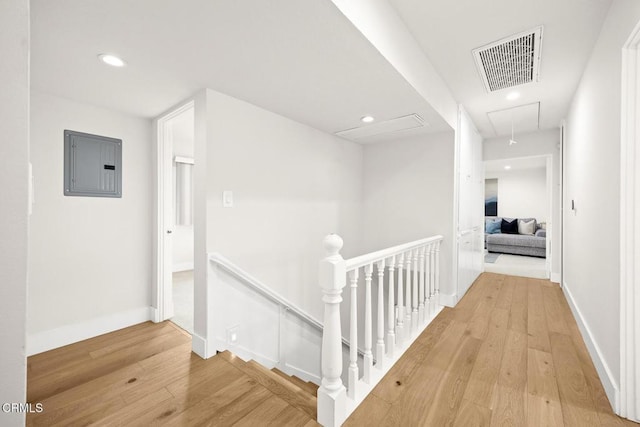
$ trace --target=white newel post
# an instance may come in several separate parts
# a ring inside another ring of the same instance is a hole
[[[317,396],[317,422],[324,426],[340,426],[345,419],[346,407],[346,391],[341,379],[342,369],[342,340],[340,316],[340,304],[342,300],[342,290],[346,284],[346,264],[340,253],[344,241],[337,234],[330,234],[322,241],[327,255],[319,264],[319,281],[323,292],[324,312],[324,325],[322,343],[321,363],[322,377],[321,384]]]

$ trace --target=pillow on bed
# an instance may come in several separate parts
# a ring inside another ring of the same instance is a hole
[[[501,224],[501,233],[508,234],[518,234],[518,220],[516,219],[511,220],[513,221],[508,221],[504,219],[502,219]]]

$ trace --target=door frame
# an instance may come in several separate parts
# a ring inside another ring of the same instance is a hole
[[[188,110],[195,108],[195,103],[192,99],[160,115],[155,121],[156,151],[156,174],[155,178],[156,188],[155,196],[156,200],[154,259],[154,305],[153,322],[161,322],[174,316],[174,309],[172,293],[172,243],[171,234],[173,230],[173,175],[173,141],[168,126],[171,120]]]
[[[640,166],[640,95],[640,22],[638,22],[622,49],[621,121],[621,149],[620,176],[621,180],[620,215],[620,394],[616,410],[619,415],[636,421],[640,421],[640,267],[637,262],[637,258],[640,253],[640,175],[637,171]]]

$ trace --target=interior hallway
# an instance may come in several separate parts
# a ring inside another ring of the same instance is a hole
[[[346,425],[359,426],[383,425],[472,426],[510,425],[515,426],[639,426],[614,415],[561,290],[550,281],[483,273],[454,309],[445,308],[347,421]],[[43,403],[44,413],[27,415],[27,425],[201,425],[315,425],[315,391],[309,384],[262,367],[254,362],[246,363],[226,352],[204,361],[191,352],[190,336],[170,322],[155,324],[148,322],[28,358],[28,402]]]
[[[639,425],[618,417],[613,413],[568,305],[560,288],[546,280],[483,273],[454,309],[445,308],[378,385],[348,420],[347,425],[469,426],[635,426]]]

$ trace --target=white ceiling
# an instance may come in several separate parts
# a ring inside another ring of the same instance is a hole
[[[546,168],[546,164],[547,158],[544,156],[532,156],[534,157],[529,157],[505,159],[492,160],[484,162],[485,170],[485,174],[498,173],[496,172],[507,173],[510,171],[529,169],[533,169]],[[510,166],[509,170],[505,170],[505,166]]]
[[[206,86],[331,133],[362,126],[359,118],[371,114],[378,122],[417,113],[429,124],[422,129],[405,132],[441,132],[451,129],[329,0],[319,1],[274,0],[269,2],[208,0],[139,0],[133,1],[33,0],[31,6],[32,88],[142,117],[153,118]],[[506,117],[514,117],[515,135],[529,129],[557,127],[568,107],[611,0],[472,0],[438,1],[390,0],[452,91],[455,98],[464,105],[484,137],[509,134],[511,126]],[[506,91],[486,94],[470,53],[474,48],[538,25],[544,25],[540,82],[521,87],[522,97],[516,101],[505,100]],[[129,63],[122,69],[109,68],[98,61],[96,55],[106,52],[118,54]],[[539,115],[521,114],[507,110],[515,107],[539,103]],[[390,133],[388,137],[395,138],[404,133]]]
[[[432,1],[390,0],[426,54],[448,85],[457,101],[464,105],[478,129],[485,138],[508,134],[503,125],[496,125],[496,132],[487,113],[527,104],[540,103],[539,129],[557,128],[567,110],[612,0],[479,0]],[[538,83],[525,85],[515,89],[521,91],[521,97],[513,102],[504,99],[509,90],[487,93],[477,72],[472,53],[473,49],[523,31],[529,30],[540,25],[544,25],[543,34],[540,79]],[[513,121],[516,133],[522,128],[532,128],[534,118],[527,116]]]
[[[417,113],[429,124],[423,132],[439,132],[451,129],[344,16],[328,1],[277,0],[266,2],[242,0],[185,0],[180,2],[165,0],[106,1],[68,0],[33,0],[32,5],[32,88],[139,116],[153,118],[206,86],[331,133],[360,126],[360,117],[371,114],[379,121]],[[129,65],[120,69],[108,67],[98,61],[97,55],[105,52],[117,54],[126,60]]]

